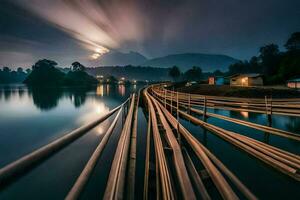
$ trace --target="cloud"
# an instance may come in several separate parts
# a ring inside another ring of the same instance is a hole
[[[139,40],[141,37],[140,31],[141,29],[139,21],[140,17],[138,13],[138,9],[135,8],[135,4],[121,3],[126,1],[112,1],[112,3],[105,3],[107,2],[98,3],[98,1],[90,0],[76,0],[72,1],[62,0],[53,0],[49,1],[45,0],[18,0],[17,4],[30,11],[60,29],[66,32],[79,41],[84,44],[87,49],[94,50],[97,48],[120,48],[123,42],[133,40]]]

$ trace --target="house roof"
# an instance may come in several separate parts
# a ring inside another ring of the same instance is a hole
[[[232,76],[231,77],[231,78],[238,77],[247,77],[252,78],[261,77],[262,75],[263,74],[254,73],[251,73],[247,74],[236,74]]]

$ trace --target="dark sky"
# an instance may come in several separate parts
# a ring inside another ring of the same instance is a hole
[[[68,0],[0,0],[0,66],[18,67],[16,66],[28,67],[41,58],[47,58],[55,60],[62,66],[69,66],[71,62],[77,60],[89,66],[96,65],[102,54],[110,50],[117,50],[125,52],[132,51],[137,51],[150,58],[175,53],[191,52],[225,54],[240,59],[246,59],[258,54],[258,47],[270,43],[277,43],[283,50],[283,45],[292,32],[300,31],[300,0],[186,0]]]

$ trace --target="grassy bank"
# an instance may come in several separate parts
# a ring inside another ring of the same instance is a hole
[[[274,98],[300,98],[300,91],[299,91],[292,89],[281,87],[232,87],[228,85],[217,86],[213,85],[198,84],[187,87],[183,84],[181,83],[177,83],[179,84],[174,84],[174,89],[180,92],[205,95],[212,96],[222,96],[231,97],[254,98],[263,98],[266,96],[270,97],[271,96]]]

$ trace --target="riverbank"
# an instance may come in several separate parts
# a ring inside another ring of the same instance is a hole
[[[202,84],[197,84],[190,86],[186,86],[182,83],[172,85],[174,86],[174,90],[181,92],[188,93],[205,95],[212,96],[223,96],[230,97],[253,98],[263,98],[266,96],[270,97],[271,96],[274,98],[300,98],[300,91],[295,90],[293,89],[275,86],[273,87],[232,87],[228,85],[221,85],[221,86]]]

